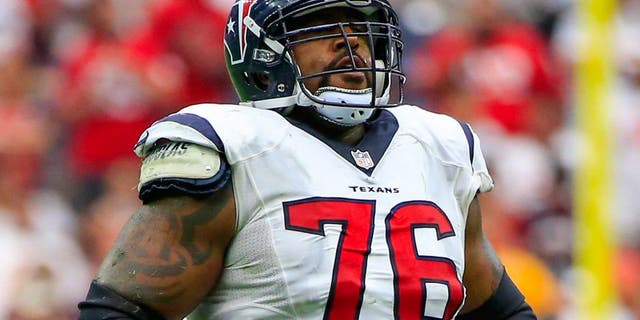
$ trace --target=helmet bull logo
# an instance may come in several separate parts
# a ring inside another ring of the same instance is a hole
[[[232,65],[244,62],[247,45],[247,27],[244,23],[245,18],[250,15],[253,6],[256,0],[243,0],[237,2],[232,9],[226,29],[224,44],[230,58],[230,62]]]

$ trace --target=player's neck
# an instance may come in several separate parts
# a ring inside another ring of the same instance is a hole
[[[354,146],[361,140],[364,135],[365,131],[365,125],[361,124],[349,128],[348,130],[344,131],[340,138],[340,140],[344,143],[349,145]]]
[[[300,122],[301,122],[326,137],[332,140],[339,141],[345,144],[353,146],[357,144],[362,138],[365,132],[365,128],[364,124],[361,124],[353,126],[342,126],[328,121],[311,108],[303,107],[296,107],[287,117]]]

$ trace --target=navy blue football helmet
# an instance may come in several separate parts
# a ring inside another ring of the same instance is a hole
[[[396,14],[387,0],[237,0],[230,13],[224,41],[227,67],[230,77],[242,104],[264,109],[284,110],[295,105],[316,107],[317,111],[329,120],[342,125],[353,125],[367,121],[375,109],[396,106],[402,103],[405,78],[401,66],[403,44]],[[330,38],[344,38],[352,64],[312,74],[302,74],[294,58],[293,47],[311,41]],[[316,77],[325,78],[331,74],[358,72],[369,75],[369,88],[358,90],[326,86],[312,92],[304,86],[304,80]],[[344,22],[298,27],[300,21],[307,15],[334,8],[338,10],[348,9],[359,13],[363,21]],[[354,50],[348,42],[349,37],[358,37],[368,44],[372,63],[355,63]]]

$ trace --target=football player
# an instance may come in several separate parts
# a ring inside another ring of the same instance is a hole
[[[143,159],[138,190],[143,204],[124,228],[91,285],[86,300],[80,303],[81,319],[180,319],[186,316],[195,319],[525,319],[536,318],[483,235],[477,193],[490,191],[493,185],[476,135],[467,124],[402,103],[404,77],[401,66],[403,44],[396,14],[387,0],[237,0],[228,19],[224,45],[228,69],[242,106],[211,104],[192,105],[160,120],[144,132],[134,150]]]

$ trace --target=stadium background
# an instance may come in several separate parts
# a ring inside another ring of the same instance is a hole
[[[400,15],[406,38],[405,69],[409,77],[407,101],[470,122],[480,136],[497,188],[482,198],[485,229],[512,275],[541,319],[581,319],[581,302],[596,298],[596,293],[583,292],[585,283],[606,283],[603,296],[615,299],[605,318],[640,320],[640,203],[636,194],[640,187],[640,0],[619,0],[616,11],[593,29],[586,28],[577,3],[571,0],[510,1],[506,0],[392,0]],[[123,223],[139,204],[135,191],[139,163],[130,150],[141,131],[155,119],[188,104],[207,101],[236,102],[225,71],[221,41],[231,0],[0,0],[0,252],[4,253],[0,268],[0,319],[75,319],[75,304],[83,297],[93,273]],[[574,208],[583,208],[574,184],[577,172],[595,173],[605,183],[596,189],[586,184],[586,198],[604,203],[598,220],[582,220]],[[585,136],[581,123],[600,123],[602,147],[584,154]],[[585,72],[577,68],[584,54],[598,51],[603,48],[605,68]],[[603,230],[585,250],[577,250],[575,227]],[[576,264],[576,253],[592,252],[605,273],[592,272],[587,265]],[[596,114],[584,114],[580,105],[591,102],[584,97],[605,97]],[[577,86],[576,75],[592,74],[590,85]],[[580,165],[585,159],[605,159],[586,169]],[[595,46],[584,47],[588,39],[595,39]],[[614,1],[590,1],[609,5]]]

